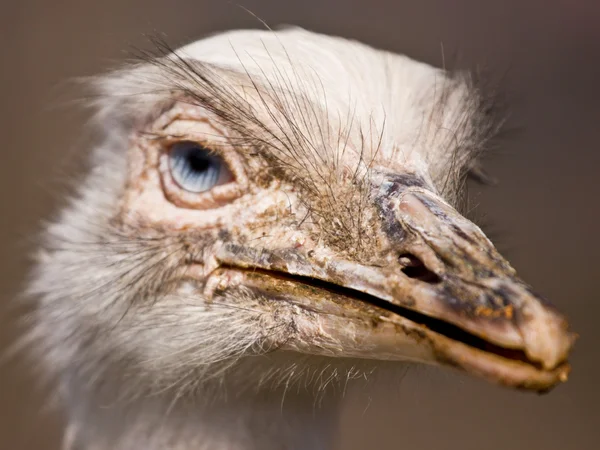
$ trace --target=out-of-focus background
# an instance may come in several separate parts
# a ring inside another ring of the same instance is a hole
[[[494,77],[503,79],[501,88],[512,102],[510,125],[521,129],[489,159],[488,169],[502,181],[498,187],[485,189],[475,197],[481,215],[500,232],[500,247],[525,279],[568,314],[581,337],[572,360],[574,371],[569,382],[544,397],[504,390],[457,374],[422,369],[412,370],[392,393],[382,390],[365,404],[364,399],[349,402],[340,431],[338,449],[482,450],[588,450],[600,448],[599,352],[600,336],[600,226],[600,5],[597,1],[547,0],[470,1],[466,0],[301,0],[239,0],[235,2],[216,0],[102,0],[25,0],[3,3],[1,16],[0,125],[0,295],[2,304],[11,303],[23,282],[30,242],[41,218],[49,215],[60,196],[61,179],[73,156],[87,151],[79,139],[84,118],[81,110],[68,104],[70,85],[65,81],[103,71],[126,59],[132,47],[148,48],[144,34],[164,33],[172,47],[223,29],[263,26],[237,2],[271,25],[294,24],[318,31],[354,38],[440,66],[444,56],[461,67],[487,66]],[[61,417],[44,412],[42,391],[36,389],[33,376],[21,365],[11,362],[0,367],[0,449],[58,449]],[[15,337],[15,311],[0,315],[0,349]]]

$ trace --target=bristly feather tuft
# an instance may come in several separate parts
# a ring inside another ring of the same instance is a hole
[[[477,74],[444,72],[400,56],[376,50],[358,43],[310,33],[297,29],[267,33],[248,31],[209,38],[177,51],[158,38],[153,39],[154,51],[138,51],[136,63],[99,80],[100,95],[95,102],[102,127],[108,122],[121,127],[141,126],[176,101],[193,103],[213,113],[230,133],[228,139],[244,153],[256,151],[268,160],[273,173],[302,190],[307,213],[300,221],[310,220],[321,226],[324,239],[341,249],[350,249],[355,257],[366,256],[374,245],[365,206],[369,195],[369,173],[378,168],[412,171],[429,182],[449,203],[462,210],[466,209],[466,178],[483,179],[478,157],[490,147],[506,116],[494,90],[484,88],[483,78]]]

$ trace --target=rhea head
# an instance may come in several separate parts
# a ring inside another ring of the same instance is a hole
[[[33,334],[41,359],[52,374],[92,388],[105,383],[134,390],[188,394],[216,379],[250,387],[275,381],[286,384],[329,368],[331,377],[347,377],[339,368],[376,367],[379,361],[411,361],[457,368],[501,385],[542,391],[566,379],[573,337],[563,316],[525,284],[479,228],[459,213],[466,177],[477,167],[475,159],[497,130],[488,99],[467,74],[452,74],[392,53],[376,50],[356,42],[291,29],[279,32],[237,31],[210,37],[173,52],[155,56],[98,79],[95,123],[100,124],[105,138],[92,154],[89,172],[61,215],[49,226],[32,287],[40,302]]]

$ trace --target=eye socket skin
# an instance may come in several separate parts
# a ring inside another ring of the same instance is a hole
[[[156,193],[178,209],[199,210],[215,209],[229,204],[246,193],[250,187],[247,172],[247,163],[242,154],[230,141],[230,133],[207,111],[190,101],[177,103],[163,113],[137,136],[141,159],[137,164],[148,169],[148,180],[158,181],[151,190],[158,188]]]
[[[208,191],[214,187],[231,182],[234,178],[226,162],[219,156],[206,147],[198,143],[190,141],[182,141],[174,144],[169,151],[169,167],[171,175],[174,181],[183,189],[190,192],[199,193]]]

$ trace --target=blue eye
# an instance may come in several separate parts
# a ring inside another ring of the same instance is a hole
[[[205,147],[197,143],[185,141],[177,143],[171,147],[169,155],[169,165],[172,176],[175,181],[181,188],[190,192],[197,193],[205,192],[216,186],[232,181],[233,176],[223,159],[218,156]]]

